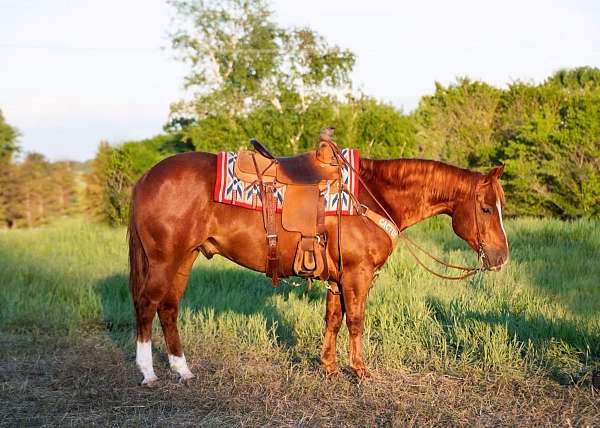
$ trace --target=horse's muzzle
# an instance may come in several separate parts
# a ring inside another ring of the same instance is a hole
[[[509,257],[508,253],[503,254],[501,251],[497,253],[487,254],[483,261],[484,261],[484,267],[488,270],[496,272],[500,271],[504,266],[508,263]]]

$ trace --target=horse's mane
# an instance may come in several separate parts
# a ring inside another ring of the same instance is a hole
[[[360,176],[366,180],[392,186],[398,189],[408,188],[417,185],[422,188],[424,194],[428,194],[437,199],[449,200],[459,195],[469,194],[475,189],[475,185],[483,174],[450,165],[438,161],[418,159],[405,159],[375,160],[360,158]]]

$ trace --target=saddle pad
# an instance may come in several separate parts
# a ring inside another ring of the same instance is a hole
[[[218,152],[217,157],[217,168],[214,192],[214,201],[255,210],[262,210],[262,203],[258,184],[243,182],[234,175],[234,166],[237,159],[237,152]],[[337,215],[338,197],[337,186],[332,186],[333,181],[327,181],[325,188],[325,215]],[[358,176],[345,164],[342,168],[342,179],[344,185],[354,196],[358,196],[359,187]],[[359,166],[359,152],[355,149],[342,149],[341,153],[357,173]],[[356,214],[351,198],[346,193],[341,194],[341,215],[352,215]],[[276,189],[277,212],[281,213],[285,196],[286,186],[282,185]]]

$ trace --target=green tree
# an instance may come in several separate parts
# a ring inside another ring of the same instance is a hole
[[[585,84],[574,89],[572,82],[581,81],[581,77],[570,77],[568,72],[560,71],[540,86],[518,82],[513,84],[502,94],[497,117],[497,137],[500,141],[499,157],[506,163],[506,187],[514,206],[514,215],[550,215],[565,218],[600,216],[600,90],[593,85]]]
[[[459,78],[455,84],[445,87],[436,81],[436,89],[434,95],[422,97],[415,114],[417,125],[417,140],[420,154],[429,158],[446,161],[462,167],[469,167],[488,166],[492,160],[496,149],[496,141],[494,137],[494,118],[501,91],[485,83],[464,78]]]
[[[338,120],[333,122],[338,128],[336,139],[345,146],[358,148],[363,156],[376,158],[407,157],[416,155],[416,128],[413,119],[389,104],[381,103],[370,97],[363,96],[357,99],[351,98],[347,102],[338,106],[339,116]]]
[[[17,130],[6,122],[1,109],[0,112],[0,227],[13,227],[15,223],[15,213],[12,207],[12,202],[15,192],[16,180],[14,168],[12,162],[14,154],[19,151],[19,147],[17,141],[19,134]]]
[[[0,110],[0,159],[11,159],[13,154],[18,151],[17,139],[19,135],[18,131],[12,126],[6,123],[2,110]]]
[[[348,90],[350,86],[350,73],[356,59],[351,52],[329,44],[319,35],[307,28],[284,29],[274,23],[266,0],[189,1],[172,1],[181,19],[180,28],[172,34],[172,45],[191,66],[191,71],[186,80],[186,86],[195,93],[192,101],[173,104],[172,110],[176,123],[179,117],[192,116],[197,119],[200,130],[188,131],[188,135],[197,141],[198,135],[206,136],[201,124],[203,119],[214,118],[211,125],[221,124],[210,128],[218,130],[217,135],[228,134],[230,139],[245,135],[246,116],[258,110],[269,116],[279,115],[278,122],[288,122],[283,137],[291,153],[300,151],[309,116],[317,109],[312,106],[321,102],[323,97]]]
[[[83,177],[86,187],[84,195],[84,212],[92,216],[105,220],[114,225],[123,224],[127,221],[132,185],[140,176],[152,166],[164,158],[173,154],[194,149],[191,142],[176,132],[139,141],[129,141],[113,147],[106,141],[100,142],[95,158],[90,162],[89,171]]]
[[[50,172],[51,190],[50,201],[51,217],[61,216],[65,216],[77,213],[78,209],[77,175],[75,162],[67,161],[58,161],[50,164]]]
[[[560,88],[575,91],[586,91],[595,90],[600,88],[600,68],[583,66],[571,69],[563,69],[558,71],[548,78],[544,86],[556,86]]]
[[[108,197],[108,175],[110,163],[110,159],[112,155],[112,149],[107,141],[101,141],[98,147],[95,157],[89,163],[89,170],[84,176],[85,187],[83,208],[84,212],[94,218],[106,220],[110,219],[110,214],[112,210]]]
[[[18,164],[16,173],[18,186],[17,185],[18,192],[17,197],[12,202],[18,214],[18,218],[23,219],[25,226],[30,228],[45,223],[50,214],[49,205],[49,196],[51,192],[50,167],[48,162],[43,155],[36,153],[28,153],[22,163]]]

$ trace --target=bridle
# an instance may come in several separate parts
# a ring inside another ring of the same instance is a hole
[[[461,280],[472,276],[479,272],[489,270],[484,263],[484,259],[487,259],[487,254],[485,251],[485,241],[482,239],[480,231],[480,215],[477,206],[477,188],[473,193],[473,198],[474,217],[476,229],[478,260],[481,266],[477,267],[469,267],[451,264],[440,259],[421,247],[403,234],[399,232],[399,235],[404,241],[409,252],[421,267],[433,275],[446,280]],[[418,256],[414,250],[415,247],[422,253],[426,255],[439,264],[452,269],[463,271],[464,273],[456,276],[452,276],[439,273],[428,267]],[[381,207],[389,219],[389,215],[375,198],[376,203]]]
[[[484,259],[488,259],[485,250],[485,243],[481,237],[479,221],[479,211],[477,207],[478,188],[481,183],[477,183],[476,189],[473,193],[473,204],[476,228],[478,260],[481,266],[477,267],[470,267],[451,264],[440,259],[421,247],[412,240],[403,234],[401,230],[395,222],[392,217],[375,196],[355,169],[341,154],[337,148],[336,157],[348,166],[357,176],[361,184],[385,215],[390,222],[395,226],[398,231],[398,236],[406,243],[406,247],[410,253],[420,266],[433,275],[446,280],[462,280],[474,275],[479,272],[489,270],[484,263]],[[465,272],[456,276],[445,275],[437,272],[425,265],[416,253],[415,249],[426,255],[436,262],[446,267]],[[393,252],[393,243],[391,243],[390,254]],[[358,206],[362,205],[357,201],[353,202],[358,202]]]
[[[478,183],[474,192],[473,193],[473,199],[474,215],[476,230],[478,259],[482,267],[485,266],[484,260],[488,258],[485,248],[486,244],[484,240],[482,239],[480,231],[480,219],[481,215],[480,211],[477,206],[478,196],[478,187],[480,187],[481,183]],[[486,267],[484,270],[488,270]]]

